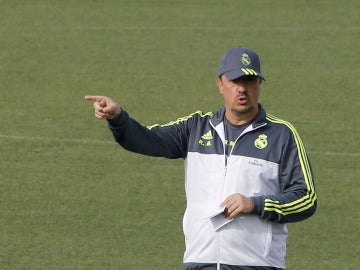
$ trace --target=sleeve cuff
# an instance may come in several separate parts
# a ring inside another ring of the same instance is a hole
[[[127,112],[122,109],[120,115],[112,119],[108,119],[107,122],[108,120],[109,127],[114,128],[122,126],[126,124],[128,117],[128,116]]]
[[[253,199],[254,206],[253,213],[258,215],[261,216],[263,211],[264,205],[264,198],[261,196],[257,196],[255,197],[251,197],[252,201]]]

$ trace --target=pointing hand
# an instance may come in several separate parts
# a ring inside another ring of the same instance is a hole
[[[93,105],[95,112],[95,117],[99,119],[109,119],[109,120],[119,116],[121,113],[121,108],[119,104],[118,104],[110,98],[105,96],[85,96],[85,100],[94,101]]]

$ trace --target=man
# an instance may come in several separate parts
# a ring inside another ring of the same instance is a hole
[[[112,99],[102,96],[85,96],[86,100],[94,101],[95,117],[107,120],[116,141],[125,149],[142,154],[170,158],[183,158],[185,162],[185,185],[187,205],[183,220],[186,247],[183,269],[208,269],[206,270],[285,269],[287,230],[285,223],[301,221],[311,216],[316,210],[317,200],[314,187],[312,171],[304,146],[295,128],[289,123],[267,113],[258,102],[261,84],[265,79],[261,72],[259,56],[252,50],[242,47],[235,47],[228,51],[221,60],[218,72],[217,85],[226,105],[216,112],[203,114],[199,111],[164,125],[145,127],[134,120]]]

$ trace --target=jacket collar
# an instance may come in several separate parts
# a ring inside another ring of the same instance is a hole
[[[265,124],[266,124],[266,112],[264,108],[263,108],[261,104],[259,104],[259,111],[258,115],[254,119],[252,124],[253,128],[256,128]],[[222,123],[225,115],[225,106],[224,106],[219,109],[219,110],[215,112],[213,116],[210,120],[210,121],[215,127]]]

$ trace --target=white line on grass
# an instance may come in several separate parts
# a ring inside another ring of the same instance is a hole
[[[112,144],[116,143],[114,141],[106,140],[101,140],[85,139],[65,138],[66,139],[60,138],[50,138],[46,137],[28,136],[24,136],[10,135],[0,134],[0,138],[7,139],[19,140],[32,141],[39,141],[58,142],[70,143],[89,144]]]
[[[26,136],[10,135],[0,134],[0,139],[11,139],[15,140],[36,141],[61,142],[68,143],[90,144],[115,144],[115,141],[109,140],[99,140],[89,139],[61,138],[52,138],[46,137],[30,136]],[[332,152],[324,151],[326,152],[318,151],[308,151],[309,154],[316,154],[330,156],[343,156],[356,157],[360,156],[360,153],[337,152]]]
[[[360,153],[355,153],[339,152],[332,152],[324,151],[326,152],[314,151],[306,151],[310,154],[317,154],[331,156],[346,156],[355,157],[360,156]]]
[[[211,27],[201,26],[197,27],[189,26],[178,27],[156,26],[95,26],[80,26],[73,28],[73,30],[80,31],[170,31],[168,30],[175,31],[228,31],[228,28],[220,27]],[[264,27],[246,27],[246,30],[253,31],[261,31],[284,32],[290,32],[296,31],[301,32],[305,31],[320,32],[326,31],[333,32],[359,32],[360,28],[359,26],[342,27],[332,26],[306,27],[293,27],[281,26],[279,27],[270,27],[272,28]]]

